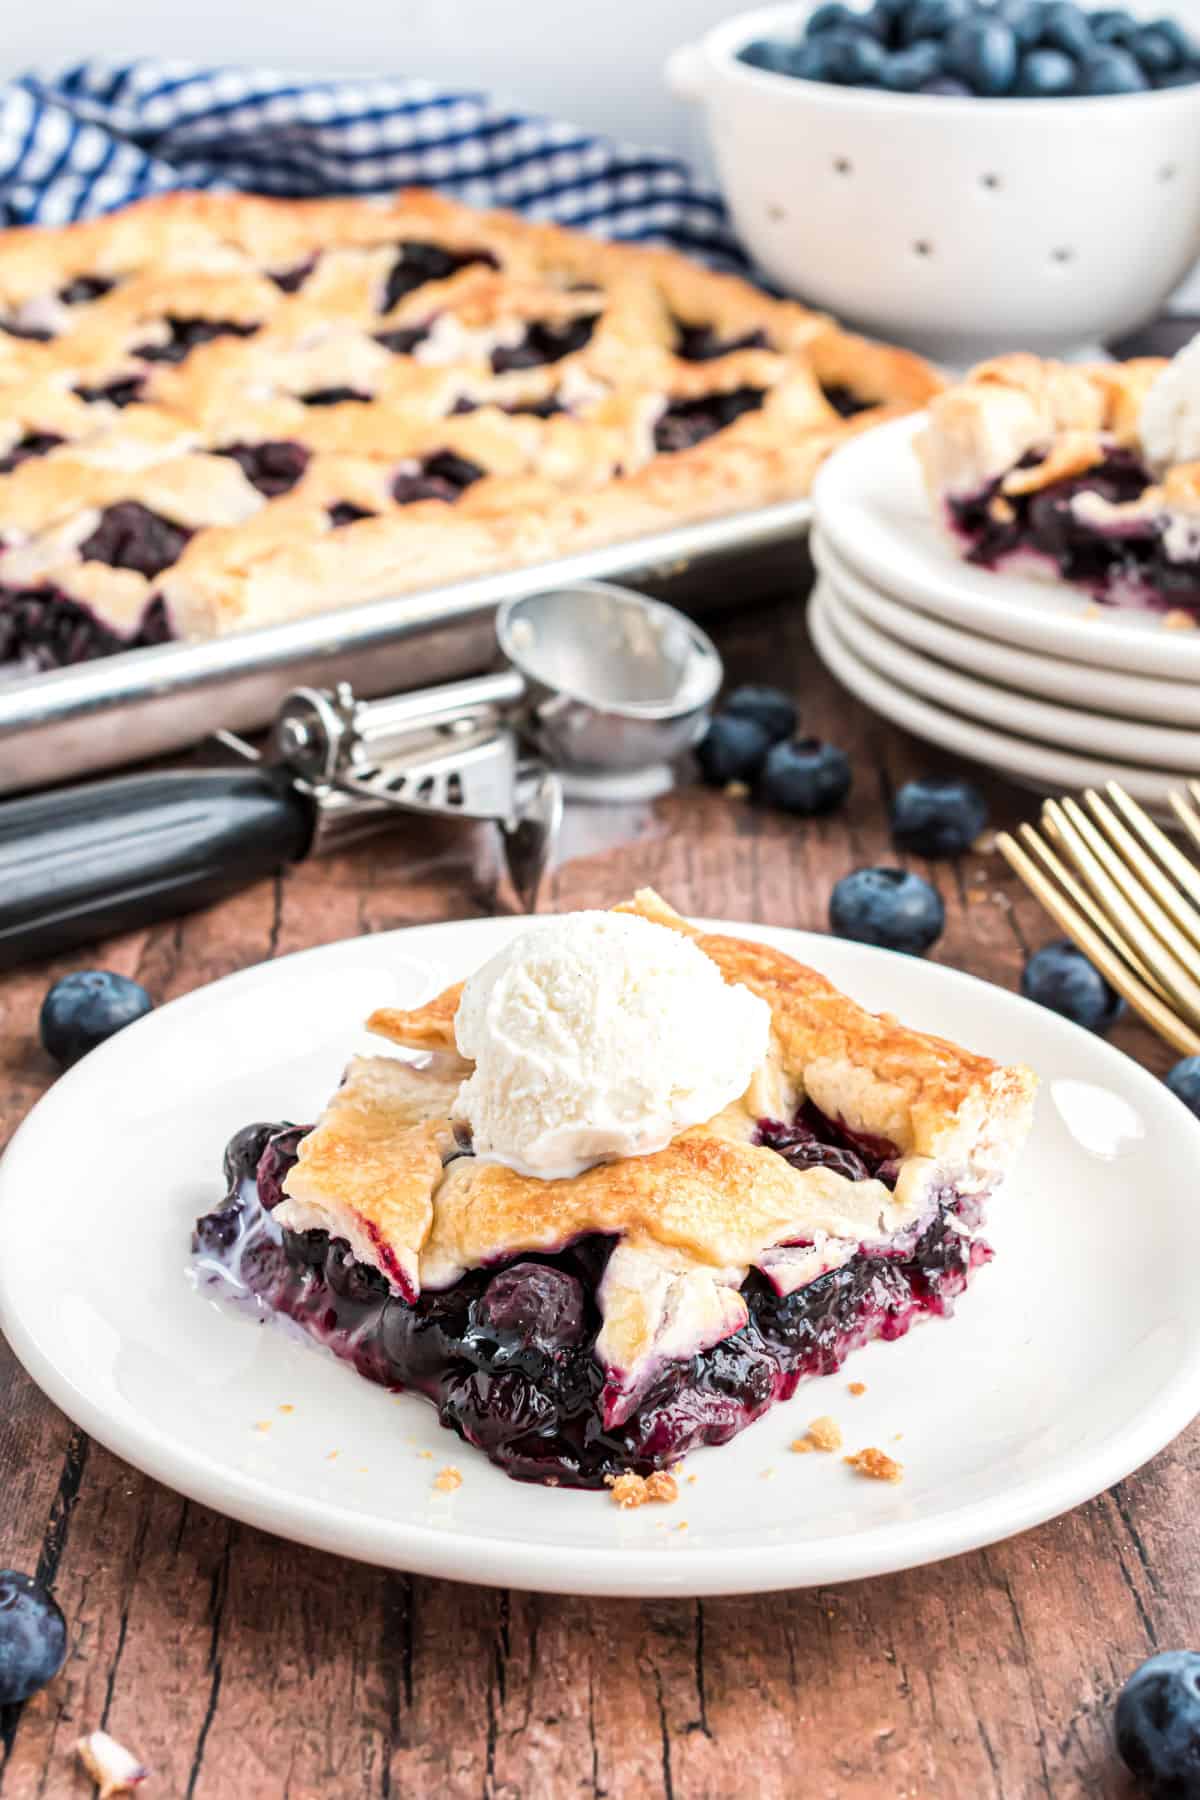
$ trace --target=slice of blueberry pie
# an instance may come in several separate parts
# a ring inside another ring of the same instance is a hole
[[[875,1337],[897,1338],[926,1313],[944,1315],[990,1251],[979,1234],[983,1203],[1005,1175],[1029,1127],[1035,1078],[863,1010],[813,970],[760,942],[698,932],[647,890],[626,907],[541,922],[458,987],[414,1011],[378,1011],[368,1024],[404,1053],[357,1059],[316,1124],[258,1123],[238,1132],[226,1150],[227,1197],[195,1228],[195,1264],[202,1278],[290,1317],[371,1381],[427,1396],[445,1424],[517,1478],[593,1488],[629,1470],[647,1476],[699,1445],[726,1442],[809,1375],[834,1372],[852,1349]]]
[[[510,567],[805,493],[819,460],[848,433],[924,402],[940,383],[920,358],[842,332],[827,318],[659,249],[610,243],[412,190],[387,201],[278,201],[238,194],[171,194],[71,227],[0,233],[0,659],[49,666],[169,638],[207,638]]]
[[[1010,568],[1072,583],[1105,604],[1159,610],[1168,625],[1192,627],[1200,616],[1200,339],[1195,339],[1170,362],[1155,357],[1107,365],[1064,365],[1017,353],[983,364],[931,402],[928,427],[915,440],[930,497],[940,519],[971,562],[992,569]]]

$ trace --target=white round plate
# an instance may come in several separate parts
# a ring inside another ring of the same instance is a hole
[[[829,579],[839,599],[890,637],[940,662],[994,684],[1112,716],[1170,724],[1194,731],[1200,730],[1200,684],[1121,672],[1023,649],[956,628],[927,613],[890,598],[862,578],[817,534],[810,539],[810,553],[818,571]]]
[[[1200,732],[1120,719],[1027,697],[1006,688],[991,686],[921,654],[889,637],[845,599],[840,584],[840,575],[832,570],[824,577],[824,607],[844,644],[868,666],[917,695],[947,707],[965,718],[1083,754],[1100,743],[1115,758],[1157,770],[1172,769],[1185,776],[1200,773]]]
[[[457,1579],[574,1593],[683,1595],[765,1590],[856,1578],[919,1564],[994,1541],[1074,1506],[1124,1476],[1174,1437],[1200,1407],[1200,1216],[1194,1182],[1200,1127],[1158,1081],[1109,1046],[1009,993],[936,965],[833,939],[745,924],[717,928],[769,941],[817,965],[860,1000],[1005,1061],[1031,1060],[1043,1078],[1035,1130],[1014,1179],[993,1206],[994,1263],[979,1273],[955,1315],[856,1354],[843,1374],[812,1382],[728,1445],[689,1456],[678,1503],[623,1513],[605,1495],[517,1485],[441,1427],[422,1400],[390,1395],[282,1329],[239,1316],[189,1284],[190,1224],[221,1197],[221,1148],[234,1129],[253,1118],[310,1117],[331,1091],[373,1005],[414,1004],[527,929],[522,918],[423,927],[324,947],[249,970],[167,1005],[111,1040],[57,1082],[19,1130],[0,1168],[0,1319],[17,1356],[67,1415],[119,1455],[198,1501],[297,1541],[381,1564]],[[794,1456],[789,1443],[822,1413],[840,1421],[848,1450],[876,1445],[904,1462],[901,1485],[863,1481],[834,1456]],[[447,1463],[463,1472],[457,1492],[435,1491],[434,1474]]]
[[[846,689],[873,711],[927,741],[987,767],[1041,793],[1062,793],[1119,781],[1131,795],[1154,810],[1166,809],[1168,791],[1181,785],[1180,773],[1087,757],[978,724],[901,686],[893,669],[885,677],[869,666],[843,637],[835,598],[831,602],[827,585],[821,581],[813,593],[808,612],[810,635],[822,661]]]
[[[964,561],[932,515],[912,442],[926,420],[920,415],[889,422],[848,441],[821,469],[813,489],[814,525],[842,560],[887,595],[1000,641],[1113,669],[1182,680],[1200,680],[1200,631],[1164,628],[1160,614],[1130,608],[1098,607],[1089,597],[1063,583],[979,568]]]

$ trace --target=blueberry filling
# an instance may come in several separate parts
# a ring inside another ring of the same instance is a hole
[[[190,530],[171,521],[136,502],[125,501],[105,509],[95,530],[78,548],[83,561],[100,561],[115,568],[133,570],[151,580],[177,561],[192,534]]]
[[[336,529],[359,521],[376,517],[376,513],[359,507],[353,503],[342,501],[334,504],[328,508],[328,517],[331,528]]]
[[[79,604],[54,587],[7,589],[0,587],[0,664],[18,662],[39,672],[101,657],[134,648],[148,647],[168,641],[172,637],[162,600],[151,600],[135,632],[129,637],[120,636],[104,625],[90,609]]]
[[[368,393],[345,386],[334,386],[322,389],[312,390],[299,396],[303,404],[310,406],[330,406],[350,402],[366,403],[371,401],[372,396]]]
[[[346,1241],[323,1230],[290,1231],[271,1218],[306,1127],[255,1124],[238,1133],[226,1151],[227,1194],[222,1207],[198,1220],[192,1246],[201,1273],[288,1315],[370,1381],[423,1394],[437,1407],[439,1419],[517,1479],[593,1488],[627,1468],[644,1474],[669,1465],[700,1444],[726,1442],[809,1375],[835,1372],[852,1349],[875,1337],[898,1338],[923,1314],[948,1315],[971,1274],[992,1252],[961,1229],[978,1223],[978,1204],[949,1190],[938,1196],[927,1218],[880,1247],[863,1247],[845,1264],[786,1296],[755,1270],[741,1287],[750,1318],[742,1329],[704,1353],[664,1363],[629,1421],[604,1427],[605,1371],[593,1352],[601,1321],[595,1297],[615,1240],[591,1234],[551,1254],[524,1253],[491,1267],[472,1270],[450,1288],[404,1299],[377,1270],[355,1260]],[[761,1121],[759,1138],[808,1168],[821,1163],[855,1179],[895,1176],[892,1145],[856,1135],[809,1107],[790,1125]]]
[[[500,266],[496,257],[484,248],[456,252],[434,243],[412,240],[403,243],[386,279],[379,310],[384,313],[390,311],[402,298],[427,282],[444,280],[471,264],[481,264],[497,270]]]
[[[59,290],[58,298],[64,305],[71,306],[89,303],[104,296],[111,291],[116,284],[111,280],[94,276],[82,276],[74,279]]]
[[[430,499],[453,503],[460,498],[465,489],[484,476],[486,471],[473,461],[449,451],[439,451],[422,460],[415,470],[400,473],[393,483],[392,494],[397,503],[402,505]]]
[[[821,384],[824,398],[842,418],[848,418],[870,409],[878,403],[874,400],[866,399],[845,384],[835,383]]]
[[[531,322],[519,344],[508,347],[496,347],[491,356],[492,371],[499,374],[553,363],[584,348],[590,340],[600,316],[593,314],[558,323],[543,321]]]
[[[694,325],[675,319],[676,337],[675,355],[683,360],[699,362],[714,360],[740,350],[770,348],[766,333],[761,329],[755,329],[736,337],[722,338],[712,325]]]
[[[257,323],[246,324],[225,320],[216,321],[200,318],[191,318],[169,315],[166,321],[171,335],[165,344],[145,344],[132,353],[145,361],[177,364],[183,361],[193,349],[223,336],[250,337],[260,328]]]
[[[461,395],[455,402],[450,413],[455,416],[472,413],[485,405],[497,406],[498,410],[510,416],[530,416],[546,419],[559,415],[564,415],[569,411],[555,395],[540,400],[520,401],[499,405],[493,401],[475,401]]]
[[[766,390],[750,387],[741,387],[725,393],[714,393],[694,399],[671,402],[659,418],[654,431],[655,448],[661,454],[672,453],[690,448],[730,425],[744,413],[761,407]]]
[[[310,453],[303,445],[286,440],[266,440],[258,443],[236,443],[219,448],[215,453],[235,460],[252,485],[268,499],[276,498],[290,491],[305,473]]]
[[[316,257],[312,256],[283,270],[267,271],[268,278],[284,293],[291,295],[299,291],[315,267]]]
[[[17,441],[7,453],[0,457],[0,474],[9,473],[24,461],[44,455],[65,441],[61,436],[49,433],[29,432]]]
[[[1003,494],[1001,476],[974,495],[949,501],[950,523],[966,541],[968,561],[993,568],[1015,553],[1033,551],[1049,560],[1064,579],[1088,589],[1096,598],[1200,609],[1200,555],[1177,560],[1167,555],[1161,526],[1148,516],[1108,526],[1086,522],[1071,509],[1074,497],[1087,494],[1120,506],[1139,499],[1153,479],[1133,451],[1113,448],[1101,464],[1083,474],[1065,478],[1026,494]],[[1040,458],[1030,453],[1016,467],[1034,467]]]
[[[73,389],[77,396],[88,403],[104,402],[120,409],[140,401],[144,378],[140,376],[119,378],[106,384],[94,385],[81,385]]]
[[[429,334],[429,323],[418,326],[394,329],[375,334],[375,341],[395,355],[411,355],[414,350]]]

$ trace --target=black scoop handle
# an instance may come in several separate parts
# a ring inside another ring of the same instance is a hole
[[[154,772],[37,794],[0,804],[0,968],[10,967],[203,906],[244,887],[306,854],[314,829],[314,806],[280,770],[241,768]]]

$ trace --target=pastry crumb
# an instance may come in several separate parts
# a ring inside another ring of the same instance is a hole
[[[865,1383],[860,1381],[853,1381],[848,1384],[848,1391],[851,1395],[856,1397],[860,1396],[867,1391]]]
[[[695,1485],[698,1478],[696,1474],[692,1473],[686,1477],[688,1485]]]
[[[966,898],[969,904],[980,904],[987,900],[987,893],[985,889],[979,888],[971,888],[967,890]]]
[[[836,1421],[828,1416],[822,1416],[812,1421],[805,1436],[794,1441],[791,1447],[793,1451],[802,1454],[816,1451],[831,1453],[841,1447],[844,1441],[841,1430]]]
[[[99,1790],[99,1800],[109,1800],[110,1796],[131,1792],[147,1779],[149,1772],[136,1756],[102,1730],[96,1730],[77,1741],[75,1748],[80,1761]]]
[[[278,1411],[282,1414],[292,1414],[295,1410],[294,1404],[286,1403],[279,1404]]]
[[[328,1453],[327,1452],[326,1460],[335,1460],[340,1456],[340,1451],[335,1449]]]
[[[986,828],[973,842],[971,846],[973,853],[981,855],[988,855],[994,852],[996,847],[996,832]]]
[[[426,1448],[418,1451],[417,1454],[419,1459],[428,1460],[432,1460],[433,1454],[431,1449]]]
[[[260,1433],[265,1433],[270,1431],[272,1423],[268,1420],[261,1420],[256,1422],[254,1429]]]
[[[776,1475],[776,1471],[774,1467],[769,1467],[761,1471],[761,1479],[768,1480],[774,1479]]]
[[[843,1459],[855,1472],[873,1480],[896,1483],[903,1479],[903,1466],[876,1447],[868,1447]]]
[[[439,1471],[434,1480],[433,1487],[439,1491],[447,1493],[457,1490],[462,1484],[463,1478],[459,1469],[453,1465],[447,1465]]]
[[[632,1472],[605,1478],[614,1503],[622,1509],[636,1508],[648,1502],[671,1503],[678,1498],[678,1487],[674,1476],[663,1470],[644,1478]]]
[[[1196,620],[1190,613],[1181,609],[1170,609],[1164,614],[1161,622],[1164,629],[1171,630],[1191,630],[1196,629]]]
[[[738,780],[730,780],[725,786],[723,791],[726,797],[733,799],[743,799],[748,798],[751,790],[746,782]]]
[[[673,1527],[676,1531],[681,1532],[688,1530],[689,1526],[689,1522],[685,1520],[680,1521]]]

